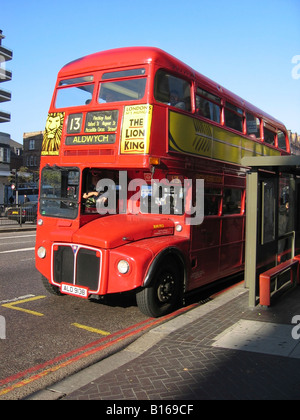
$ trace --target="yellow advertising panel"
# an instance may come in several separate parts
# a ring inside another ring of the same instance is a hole
[[[213,138],[212,127],[208,124],[183,114],[177,113],[170,111],[169,116],[169,144],[170,150],[179,151],[191,154],[199,155],[207,157],[212,157],[213,149]]]
[[[255,156],[280,155],[280,151],[272,149],[263,143],[245,138],[240,135],[189,116],[171,111],[169,113],[169,150],[174,151],[225,161],[237,164],[241,164],[242,157],[247,156]]]
[[[59,155],[59,151],[61,142],[62,130],[64,121],[65,113],[63,112],[58,112],[56,113],[49,113],[47,118],[45,130],[43,138],[42,148],[41,155],[46,156]]]
[[[121,142],[121,154],[145,154],[149,153],[149,148],[150,134],[152,118],[152,105],[146,104],[141,104],[137,105],[127,106],[124,109]]]

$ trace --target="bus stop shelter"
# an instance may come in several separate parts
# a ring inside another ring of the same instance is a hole
[[[248,168],[246,179],[246,221],[245,244],[245,285],[249,290],[249,307],[255,307],[259,302],[259,278],[260,274],[286,260],[292,261],[299,246],[300,226],[298,213],[300,209],[300,155],[286,156],[243,157],[242,165]]]

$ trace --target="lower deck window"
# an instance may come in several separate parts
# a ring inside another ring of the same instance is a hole
[[[223,207],[222,211],[223,215],[234,214],[240,214],[241,212],[242,194],[242,190],[238,189],[232,189],[226,188],[228,189],[224,189],[223,196]]]

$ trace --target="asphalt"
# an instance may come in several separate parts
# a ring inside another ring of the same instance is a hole
[[[112,401],[129,406],[147,402],[152,405],[158,401],[175,403],[181,401],[180,407],[187,407],[187,402],[192,402],[192,407],[199,409],[199,400],[300,400],[300,323],[300,286],[287,291],[269,308],[262,307],[248,308],[248,291],[242,282],[231,288],[211,297],[207,302],[149,331],[121,351],[49,387],[26,398],[28,400],[93,400]]]
[[[208,400],[300,400],[300,286],[289,288],[275,300],[269,308],[258,306],[250,308],[248,302],[248,291],[242,282],[210,297],[207,301],[150,330],[123,349],[63,380],[25,398],[27,400],[100,400],[104,402],[113,401],[120,405],[104,406],[116,410],[120,407],[146,403],[175,403],[181,400],[182,414],[188,409],[188,403],[194,409],[200,410],[199,401]],[[170,412],[152,412],[146,408],[148,414],[175,414]],[[172,410],[174,406],[160,405],[160,410],[165,409]],[[114,414],[129,414],[121,411]]]
[[[6,223],[6,220],[3,222],[0,217],[0,233],[11,232],[16,232],[35,231],[36,229],[36,225],[30,222],[21,225],[21,226],[16,223],[14,225],[11,221],[11,223]]]

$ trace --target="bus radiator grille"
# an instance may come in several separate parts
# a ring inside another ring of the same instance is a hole
[[[76,285],[86,287],[92,292],[97,292],[99,288],[101,260],[100,252],[96,250],[82,247],[78,245],[55,245],[53,255],[53,282],[56,284],[67,283]]]

